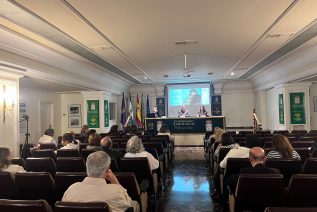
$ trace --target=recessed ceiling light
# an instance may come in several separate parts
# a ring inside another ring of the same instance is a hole
[[[231,76],[235,76],[233,75],[236,73],[232,72],[230,74]]]
[[[146,76],[144,76],[145,81],[147,79],[149,78]]]

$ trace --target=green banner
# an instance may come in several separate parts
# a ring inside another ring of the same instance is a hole
[[[108,100],[104,100],[104,127],[109,127],[109,107]]]
[[[305,115],[305,110],[304,97],[304,93],[302,92],[298,92],[300,93],[290,93],[290,110],[291,120],[291,124],[306,124]]]
[[[98,128],[100,127],[99,120],[99,100],[87,100],[87,106],[88,104],[87,113],[87,123],[89,128]]]
[[[285,124],[284,117],[284,105],[283,94],[279,94],[279,100],[278,98],[279,104],[279,123],[281,124]]]

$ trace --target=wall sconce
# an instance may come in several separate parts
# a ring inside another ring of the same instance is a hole
[[[12,111],[14,107],[14,102],[16,94],[16,87],[12,85],[0,84],[0,105],[2,106],[3,116],[3,122],[5,122],[6,118],[6,112],[8,111]]]

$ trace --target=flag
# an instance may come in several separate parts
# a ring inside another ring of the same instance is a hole
[[[146,113],[149,114],[150,112],[150,110],[149,97],[147,93],[147,97],[146,108]]]
[[[144,114],[144,106],[143,99],[143,95],[142,93],[141,100],[141,117],[142,129],[145,125],[144,124],[145,115]]]
[[[123,92],[122,98],[121,113],[121,122],[122,126],[124,126],[126,122],[127,116],[126,118],[126,114],[125,101],[124,94]]]
[[[129,111],[130,121],[130,125],[133,125],[134,123],[133,111],[132,102],[131,95],[129,92]]]
[[[141,108],[139,98],[137,94],[136,112],[136,121],[138,128],[142,128],[141,113]]]

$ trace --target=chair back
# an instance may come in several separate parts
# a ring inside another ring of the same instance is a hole
[[[232,148],[220,148],[219,150],[219,154],[218,161],[216,162],[220,163],[225,157],[231,149]]]
[[[29,171],[36,172],[48,172],[53,176],[55,176],[56,168],[56,164],[54,160],[50,157],[47,157],[43,158],[27,158],[26,161],[26,171],[31,172]]]
[[[104,202],[89,202],[85,203],[71,202],[62,202],[58,201],[57,203],[56,201],[54,212],[75,212],[73,211],[80,212],[109,212],[110,210],[108,204]]]
[[[46,144],[40,144],[40,149],[51,149],[56,150],[57,148],[55,144],[53,143],[50,143]]]
[[[50,157],[54,160],[56,160],[56,155],[53,149],[41,149],[39,150],[34,150],[31,152],[32,156],[32,157],[37,158]]]
[[[309,159],[308,157],[303,166],[303,168],[302,173],[305,174],[317,174],[317,158],[310,157]]]
[[[86,172],[57,172],[55,176],[55,183],[57,194],[57,199],[60,200],[61,200],[66,190],[73,184],[77,182],[82,182],[85,178],[87,176]]]
[[[76,149],[58,149],[57,152],[57,157],[81,157],[81,156],[78,150]]]
[[[252,166],[250,162],[249,158],[228,158],[227,163],[227,165],[224,173],[224,177],[225,179],[232,175],[233,174],[239,174],[240,170],[240,169],[247,168],[251,168]]]
[[[313,141],[295,141],[291,142],[292,147],[295,148],[309,148],[313,146],[315,142]]]
[[[289,206],[298,207],[317,207],[317,175],[315,174],[296,174],[291,178],[287,192],[287,203]]]
[[[24,169],[25,167],[25,160],[22,158],[13,158],[11,161],[12,164],[18,165],[23,167]]]
[[[32,200],[45,199],[51,206],[55,204],[56,199],[55,182],[50,173],[46,172],[27,172],[23,173],[16,173],[15,178],[15,182],[19,198],[26,200]]]
[[[294,148],[295,151],[300,155],[302,164],[304,164],[304,163],[308,157],[309,158],[311,155],[310,150],[307,148]]]
[[[0,172],[0,199],[15,199],[16,197],[16,190],[15,185],[12,178],[10,173],[8,172]]]
[[[49,204],[44,200],[12,200],[0,199],[0,211],[3,212],[53,212],[53,211]]]
[[[264,174],[241,174],[238,181],[236,191],[235,211],[250,210],[263,211],[266,207],[275,206],[279,206],[283,204],[285,200],[285,192],[283,178],[282,174],[274,174],[270,175]]]
[[[130,197],[134,200],[139,201],[140,195],[140,190],[139,185],[135,176],[133,172],[116,172],[115,175],[120,183],[127,191]]]
[[[288,185],[289,181],[293,174],[297,174],[301,172],[301,160],[297,159],[293,159],[275,158],[271,158],[267,159],[265,164],[267,167],[279,169],[280,173],[283,175],[285,184],[285,188]]]
[[[57,172],[86,172],[86,167],[84,159],[81,157],[59,157],[58,159],[57,157],[56,166]]]
[[[95,149],[82,149],[80,153],[84,160],[86,161],[87,157],[92,153],[96,151]]]

